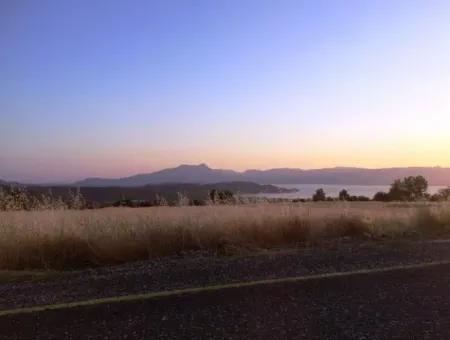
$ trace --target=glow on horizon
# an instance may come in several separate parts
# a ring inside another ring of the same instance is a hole
[[[207,163],[210,167],[239,170],[287,167],[308,169],[341,166],[354,166],[371,168],[405,166],[450,166],[450,3],[446,1],[281,1],[232,1],[221,3],[201,1],[195,6],[182,1],[135,1],[134,6],[111,4],[106,11],[103,1],[80,1],[75,4],[31,0],[25,3],[0,4],[0,179],[40,182],[72,181],[87,177],[122,177],[179,165]]]

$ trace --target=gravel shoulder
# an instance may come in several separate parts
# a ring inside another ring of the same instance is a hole
[[[0,310],[86,300],[143,293],[163,291],[221,284],[317,274],[423,263],[435,261],[450,260],[450,242],[420,242],[414,241],[392,242],[372,242],[358,243],[347,241],[306,248],[281,250],[242,256],[228,257],[198,256],[182,258],[166,258],[117,266],[87,270],[61,275],[50,275],[43,280],[7,281],[0,284]]]

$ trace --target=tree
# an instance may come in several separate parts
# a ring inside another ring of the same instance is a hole
[[[403,185],[404,185],[409,196],[409,199],[413,201],[419,199],[424,198],[425,195],[428,188],[428,183],[426,179],[422,176],[415,176],[417,177],[409,176],[411,177],[406,177],[403,181]]]
[[[441,188],[438,192],[438,194],[442,199],[444,201],[448,201],[450,198],[450,187],[442,189]]]
[[[450,187],[441,189],[435,194],[431,196],[430,200],[434,202],[449,201],[450,199]]]
[[[339,200],[342,201],[348,201],[350,200],[350,196],[347,190],[345,189],[344,189],[339,192]]]
[[[318,188],[312,198],[314,202],[315,201],[325,201],[326,199],[326,195],[323,189],[321,187],[319,190]]]
[[[389,193],[389,200],[406,201],[413,201],[424,198],[428,187],[428,183],[426,179],[422,176],[409,176],[402,180],[398,179],[392,184]]]
[[[398,179],[391,184],[391,187],[388,194],[389,200],[394,201],[401,201],[408,200],[409,196],[407,191],[404,185],[403,184],[402,180]]]
[[[412,176],[406,177],[402,180],[398,179],[393,182],[388,193],[379,192],[372,198],[376,201],[412,201],[428,199],[437,200],[438,197],[434,194],[432,198],[427,194],[428,184],[427,180],[422,176]],[[449,193],[450,196],[450,190]]]

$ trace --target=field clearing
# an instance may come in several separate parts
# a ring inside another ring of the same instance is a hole
[[[203,251],[215,254],[231,254],[242,251],[306,244],[344,237],[377,239],[418,236],[427,237],[450,232],[450,203],[395,203],[361,202],[324,202],[320,203],[267,203],[240,205],[225,205],[173,207],[131,208],[109,208],[93,210],[0,211],[0,269],[54,269],[61,270],[115,264],[170,255],[182,255],[194,251]]]

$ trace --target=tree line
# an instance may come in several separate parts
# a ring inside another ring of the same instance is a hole
[[[65,209],[77,210],[92,209],[110,207],[137,207],[168,206],[194,206],[245,203],[243,198],[229,190],[213,189],[209,191],[204,199],[192,199],[182,192],[177,192],[175,199],[167,199],[162,195],[156,194],[155,198],[143,199],[133,199],[123,196],[118,200],[110,202],[98,202],[86,199],[79,189],[68,189],[66,195],[56,195],[50,190],[46,193],[38,193],[27,190],[27,187],[11,185],[9,186],[0,187],[0,211],[18,211],[23,210],[27,211],[36,210],[45,210],[54,209],[58,210]]]
[[[419,175],[420,176],[411,176],[396,180],[392,183],[388,192],[377,192],[371,200],[376,201],[388,202],[395,201],[406,201],[410,202],[419,201],[424,201],[441,202],[450,200],[450,187],[441,189],[436,193],[432,195],[427,192],[428,188],[428,182],[424,177]],[[370,201],[370,198],[363,196],[351,196],[345,188],[339,194],[337,199],[340,201]],[[327,197],[325,192],[322,188],[318,188],[312,197],[312,201],[332,201],[336,200],[335,198]]]
[[[157,193],[155,199],[133,200],[124,196],[119,200],[108,203],[101,203],[87,200],[78,189],[74,190],[70,189],[64,197],[53,195],[51,191],[47,194],[29,193],[25,187],[19,186],[12,186],[8,187],[0,187],[0,210],[30,210],[53,209],[91,209],[112,206],[118,207],[123,206],[130,207],[173,206],[231,204],[240,204],[253,201],[249,198],[244,198],[229,190],[211,189],[203,199],[189,199],[186,194],[178,192],[176,198],[168,200]],[[358,196],[350,195],[346,188],[340,191],[338,197],[328,197],[322,187],[316,190],[311,199],[295,199],[291,202],[322,201],[379,201],[383,202],[402,201],[412,202],[417,201],[443,202],[450,200],[450,187],[441,189],[436,194],[428,194],[428,181],[422,176],[410,176],[403,179],[397,179],[392,183],[388,192],[377,192],[372,199],[365,196]]]

